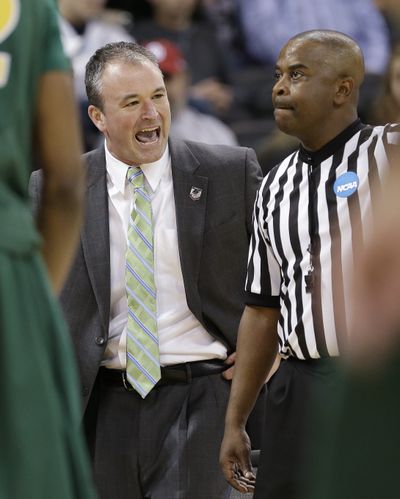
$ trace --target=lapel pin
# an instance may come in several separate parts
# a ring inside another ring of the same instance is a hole
[[[202,189],[197,187],[192,186],[190,192],[189,196],[193,201],[197,201],[200,200],[202,193]]]

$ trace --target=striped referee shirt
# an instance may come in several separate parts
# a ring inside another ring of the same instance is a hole
[[[282,356],[286,358],[291,356],[301,359],[321,358],[338,356],[347,330],[352,269],[357,265],[356,256],[371,228],[372,208],[377,201],[383,176],[389,167],[388,159],[400,142],[400,125],[366,126],[358,120],[318,151],[312,153],[301,147],[279,164],[265,177],[255,200],[252,237],[250,245],[246,286],[246,303],[250,305],[281,308],[278,326],[279,349]]]

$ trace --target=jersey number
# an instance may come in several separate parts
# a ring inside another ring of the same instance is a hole
[[[0,44],[13,32],[18,23],[20,15],[20,0],[0,0]],[[0,88],[3,87],[7,84],[9,76],[11,64],[11,56],[9,53],[0,51]]]

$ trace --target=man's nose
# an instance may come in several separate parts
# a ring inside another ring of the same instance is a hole
[[[147,119],[152,119],[156,117],[157,117],[157,111],[153,101],[147,101],[144,103],[143,110],[143,117]]]
[[[283,95],[287,93],[288,91],[287,79],[283,76],[282,75],[275,83],[273,87],[272,91],[274,95]]]

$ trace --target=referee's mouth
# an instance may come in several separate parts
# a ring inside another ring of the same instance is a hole
[[[277,110],[292,110],[294,109],[293,106],[292,106],[287,103],[276,100],[274,102],[274,109]]]
[[[281,119],[279,118],[284,119],[292,116],[294,112],[294,108],[287,106],[275,106],[273,111],[274,117],[276,120]]]

